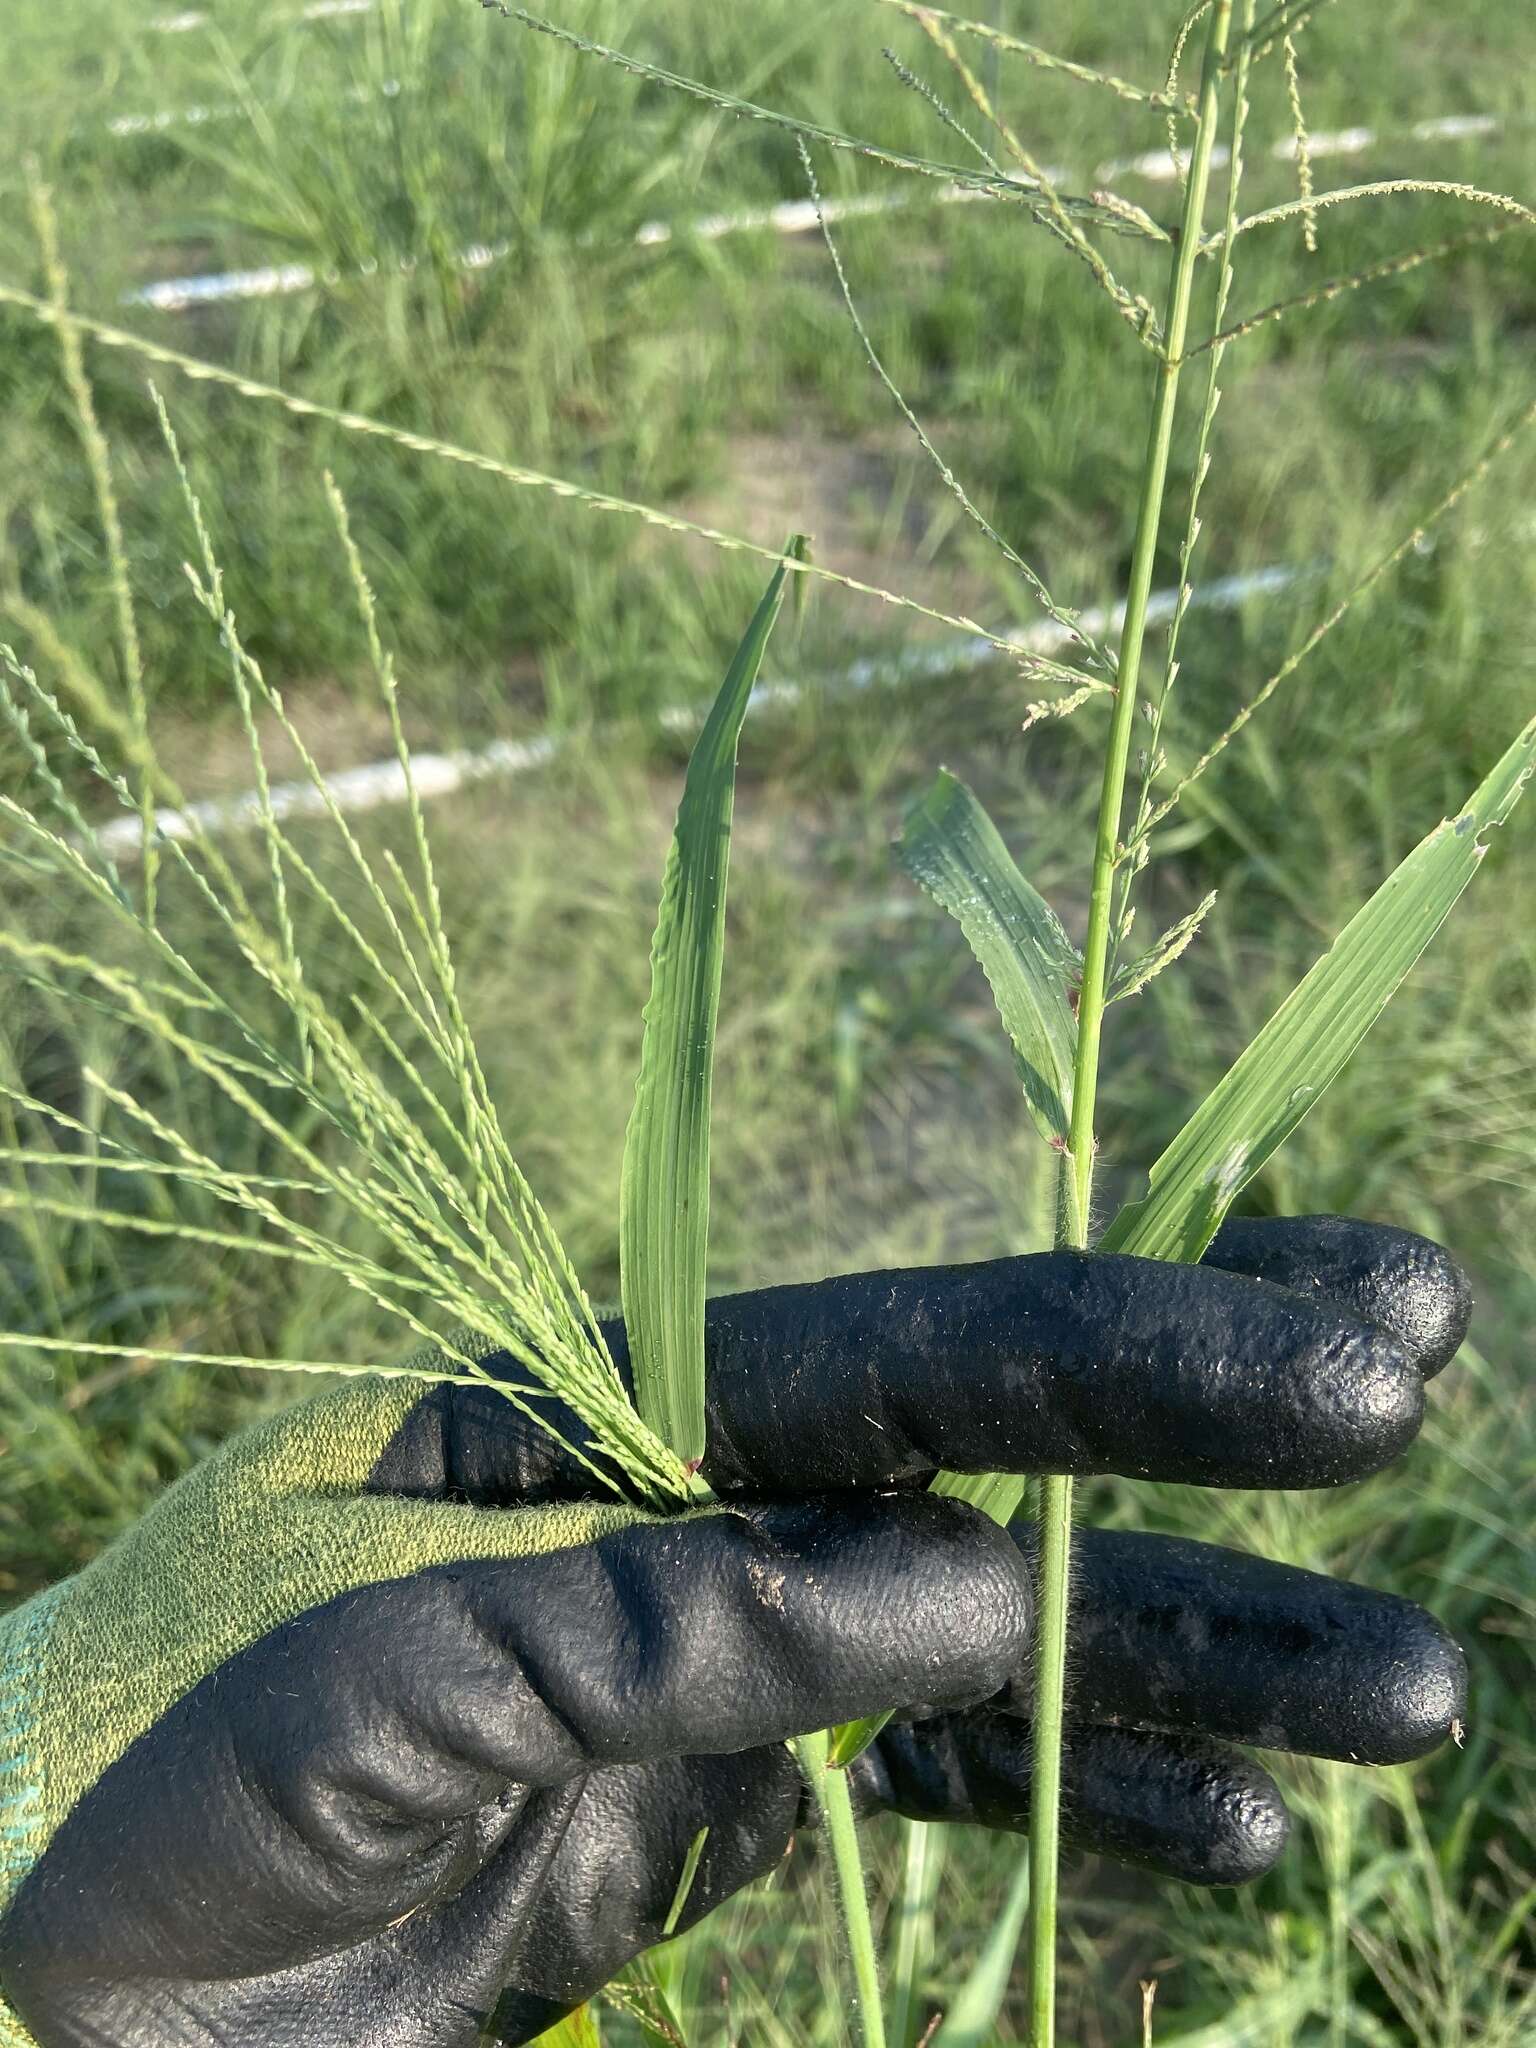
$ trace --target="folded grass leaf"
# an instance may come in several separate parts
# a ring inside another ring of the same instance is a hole
[[[880,1733],[891,1717],[890,1712],[882,1712],[839,1725],[830,1732],[827,1760],[827,1768],[837,1770],[846,1769]]]
[[[942,769],[929,791],[909,815],[896,854],[907,872],[957,920],[987,978],[1013,1046],[1027,1106],[1043,1138],[1066,1146],[1077,1028],[1070,994],[1081,962],[1051,906],[1023,877],[986,810],[966,784]],[[1023,1499],[1024,1481],[1010,1474],[939,1474],[932,1490],[981,1508],[1005,1526]],[[832,1732],[828,1760],[833,1769],[845,1768],[877,1737],[890,1715],[881,1713],[841,1725]]]
[[[896,852],[906,872],[956,918],[987,978],[1014,1049],[1026,1103],[1042,1137],[1066,1143],[1070,1120],[1076,1028],[1071,996],[1081,962],[1056,914],[1020,872],[985,809],[966,784],[942,769],[929,791],[910,814]]]
[[[1148,1195],[1121,1210],[1101,1240],[1100,1250],[1187,1261],[1199,1259],[1237,1194],[1268,1160],[1338,1074],[1429,943],[1482,862],[1488,832],[1508,817],[1536,766],[1536,720],[1531,720],[1468,800],[1462,812],[1436,827],[1387,878],[1235,1062],[1151,1168]]]
[[[779,568],[756,610],[691,755],[666,869],[652,953],[652,990],[645,1014],[641,1062],[623,1156],[620,1225],[621,1292],[639,1415],[693,1469],[704,1452],[704,1304],[709,1212],[710,1110],[715,1032],[721,985],[726,899],[738,740],[751,692],[782,601],[786,570]],[[795,536],[785,551],[796,555],[805,543]]]
[[[1012,1474],[959,1474],[942,1471],[932,1483],[930,1490],[946,1497],[960,1500],[980,1509],[1004,1527],[1012,1520],[1023,1500],[1026,1484],[1024,1479]]]

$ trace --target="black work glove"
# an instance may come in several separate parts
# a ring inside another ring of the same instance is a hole
[[[780,1861],[807,1809],[785,1737],[886,1708],[911,1708],[853,1768],[865,1806],[1017,1830],[1028,1809],[1028,1554],[976,1511],[919,1490],[936,1469],[1101,1473],[1245,1488],[1336,1485],[1377,1471],[1419,1428],[1425,1378],[1453,1355],[1468,1321],[1467,1287],[1442,1251],[1405,1233],[1332,1219],[1229,1225],[1200,1268],[1064,1253],[767,1290],[711,1305],[707,1477],[729,1506],[665,1523],[599,1504],[584,1469],[491,1391],[357,1383],[231,1442],[87,1572],[13,1619],[1,1674],[37,1753],[66,1759],[108,1725],[134,1733],[67,1802],[45,1772],[0,1922],[0,1992],[41,2048],[272,2048],[285,2043],[468,2048],[481,2036],[525,2042],[659,1938],[691,1843],[710,1829],[683,1918],[688,1925]],[[1407,1602],[1203,1544],[1084,1530],[1078,1548],[1065,1818],[1071,1840],[1196,1883],[1238,1883],[1272,1864],[1288,1827],[1276,1786],[1229,1741],[1369,1762],[1406,1760],[1438,1744],[1463,1706],[1461,1654],[1432,1618]],[[107,1626],[128,1599],[142,1649]]]

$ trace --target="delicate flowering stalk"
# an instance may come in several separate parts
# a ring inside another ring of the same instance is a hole
[[[1059,1243],[1087,1248],[1094,1163],[1094,1117],[1103,1013],[1106,1005],[1115,875],[1149,598],[1218,112],[1233,0],[1214,0],[1210,15],[1198,104],[1198,120],[1172,265],[1142,479],[1119,664],[1117,696],[1106,753],[1096,833],[1088,925],[1084,948],[1068,1150],[1062,1160]],[[1029,1845],[1031,1880],[1027,1943],[1031,2048],[1052,2048],[1055,2040],[1057,1879],[1072,1497],[1071,1477],[1051,1475],[1041,1480],[1036,1683]]]
[[[860,2048],[886,2048],[879,1966],[868,1903],[867,1884],[846,1770],[829,1768],[829,1735],[823,1731],[798,1738],[793,1747],[820,1816],[831,1853],[842,1925],[855,1983],[855,2015]]]

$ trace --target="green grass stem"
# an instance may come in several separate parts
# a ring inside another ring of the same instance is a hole
[[[878,1959],[868,1904],[867,1887],[847,1771],[828,1768],[829,1738],[825,1730],[797,1738],[793,1746],[824,1827],[833,1862],[842,1920],[855,1984],[857,2038],[862,2048],[886,2048]]]
[[[1114,881],[1146,622],[1195,270],[1198,256],[1233,0],[1217,0],[1211,9],[1199,97],[1199,125],[1193,145],[1168,291],[1164,349],[1158,365],[1140,494],[1120,658],[1117,697],[1106,754],[1097,822],[1091,894],[1080,997],[1069,1148],[1063,1162],[1060,1238],[1078,1249],[1087,1246],[1093,1178],[1095,1101],[1113,914]],[[1039,1515],[1041,1529],[1033,1768],[1029,1842],[1031,1877],[1027,1948],[1031,2048],[1054,2048],[1057,1881],[1072,1498],[1072,1479],[1052,1474],[1042,1481]]]

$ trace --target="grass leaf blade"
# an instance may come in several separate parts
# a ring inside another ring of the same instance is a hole
[[[721,983],[727,882],[738,741],[748,702],[781,603],[786,571],[780,566],[757,607],[691,755],[665,875],[652,953],[652,990],[645,1012],[641,1065],[624,1149],[620,1202],[621,1293],[640,1415],[686,1464],[695,1465],[704,1451],[704,1312],[709,1200],[709,1122],[714,1042]]]
[[[538,2036],[532,2048],[601,2048],[601,2037],[596,2009],[591,2003],[584,2003],[566,2015],[552,2027]]]
[[[931,1484],[930,1491],[959,1500],[986,1513],[1001,1526],[1009,1525],[1022,1503],[1027,1484],[1023,1478],[1012,1474],[940,1472]]]
[[[1055,912],[1021,874],[984,807],[964,783],[942,769],[930,790],[909,815],[897,855],[907,872],[957,920],[986,976],[1011,1041],[1029,1113],[1044,1138],[1065,1148],[1069,1135],[1077,1029],[1071,994],[1081,962]],[[934,1480],[933,1490],[967,1502],[1006,1527],[1022,1502],[1025,1482],[1014,1475],[944,1473]],[[874,1739],[889,1716],[876,1716],[836,1729],[831,1753],[833,1764],[846,1766]]]
[[[1151,1168],[1148,1195],[1119,1211],[1098,1249],[1192,1262],[1203,1253],[1235,1196],[1277,1149],[1338,1074],[1429,943],[1480,865],[1489,831],[1507,818],[1536,766],[1536,720],[1531,720],[1456,816],[1438,825],[1385,880],[1235,1062]]]
[[[1029,1857],[1021,1851],[1002,1906],[984,1944],[932,2040],[932,2048],[982,2048],[990,2042],[1008,1989],[1028,1907],[1029,1891]]]
[[[711,1830],[706,1824],[694,1835],[684,1861],[672,1902],[662,1929],[663,1939],[669,1939],[675,1934],[693,1888],[703,1853]]]
[[[998,1010],[1013,1044],[1027,1106],[1043,1137],[1066,1144],[1070,1120],[1076,1023],[1069,992],[1080,962],[1054,911],[1023,877],[982,804],[962,781],[942,769],[928,793],[911,812],[896,853],[907,873],[957,919],[991,987]]]
[[[835,1726],[830,1732],[827,1762],[828,1769],[845,1769],[863,1753],[878,1736],[891,1718],[889,1710]]]

